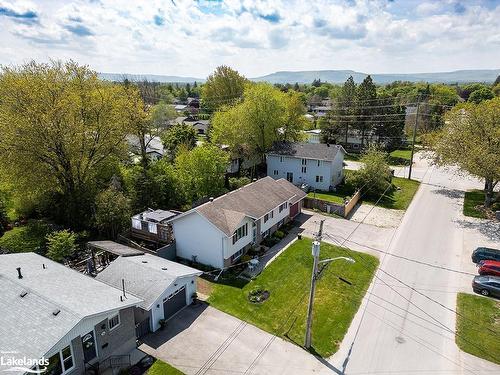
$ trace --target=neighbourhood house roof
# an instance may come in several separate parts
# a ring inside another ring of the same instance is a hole
[[[344,153],[342,146],[338,145],[331,145],[320,143],[308,143],[276,142],[268,153],[268,155],[274,155],[301,158],[323,160],[332,161],[340,150]]]
[[[132,256],[143,255],[144,252],[128,246],[117,243],[113,241],[88,241],[88,246],[114,254],[120,256],[125,256],[123,257]]]
[[[268,176],[226,194],[212,201],[192,209],[204,217],[228,236],[231,236],[245,216],[257,219],[263,216],[286,201],[290,201],[293,204],[304,198],[306,194],[301,190],[289,182],[283,179],[275,180]]]
[[[144,139],[146,146],[146,153],[150,153],[154,152],[162,155],[164,154],[164,147],[160,137],[156,136],[148,135],[144,135]],[[127,143],[128,141],[129,146],[133,148],[135,152],[140,152],[140,144],[139,137],[132,134],[126,136]]]
[[[154,210],[150,209],[134,216],[134,218],[147,221],[161,223],[174,217],[178,215],[180,213],[178,212],[171,211],[165,210],[159,210],[161,209]]]
[[[101,281],[110,285],[121,288],[124,279],[126,295],[130,293],[137,297],[141,298],[143,301],[139,306],[149,311],[152,306],[168,287],[180,278],[196,275],[202,275],[201,271],[154,255],[146,254],[144,255],[124,258],[120,257],[113,261],[108,267],[98,274],[96,278]]]
[[[83,319],[102,314],[109,314],[126,307],[137,305],[141,302],[138,298],[131,296],[122,302],[120,298],[122,291],[107,285],[34,253],[20,253],[18,254],[0,255],[0,346],[2,350],[16,351],[15,358],[25,357],[36,359],[40,358],[48,352],[74,327]],[[21,268],[22,279],[18,278],[17,266]]]

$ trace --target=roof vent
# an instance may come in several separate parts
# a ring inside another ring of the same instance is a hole
[[[162,270],[166,270],[165,271],[169,269],[166,267],[162,267]]]
[[[142,263],[148,263],[148,261],[144,260],[143,259]]]
[[[214,200],[214,197],[210,197],[209,200],[211,202],[215,201]]]
[[[18,273],[18,278],[21,279],[23,278],[21,271],[21,267],[17,267],[16,269]]]
[[[23,290],[20,294],[20,297],[23,298],[28,294],[28,292]]]
[[[56,316],[60,313],[60,309],[57,309],[55,310],[51,313],[55,316]]]

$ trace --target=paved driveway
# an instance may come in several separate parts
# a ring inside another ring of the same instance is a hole
[[[169,321],[166,329],[150,335],[144,339],[144,344],[140,346],[141,350],[153,356],[169,363],[187,374],[314,374],[325,370],[329,373],[335,373],[334,369],[325,361],[317,359],[297,346],[274,336],[251,325],[202,303],[202,305],[190,306],[183,310]]]

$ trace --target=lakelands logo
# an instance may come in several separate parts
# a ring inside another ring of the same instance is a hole
[[[17,372],[24,373],[41,374],[45,372],[49,363],[49,360],[43,357],[41,359],[37,359],[29,358],[25,356],[17,356],[18,352],[14,351],[0,351],[0,368],[7,367],[7,368],[0,370],[3,372]]]

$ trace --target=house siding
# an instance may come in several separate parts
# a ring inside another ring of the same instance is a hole
[[[336,173],[338,173],[337,169],[343,170],[342,162],[340,165],[331,161],[320,160],[320,165],[318,166],[318,159],[306,159],[306,164],[302,165],[302,158],[291,157],[289,156],[267,155],[267,175],[276,180],[282,178],[287,179],[287,172],[293,173],[293,184],[298,185],[306,183],[313,188],[319,190],[328,190],[337,184],[333,178]],[[323,176],[323,182],[316,182],[316,176]],[[306,167],[306,173],[302,173],[302,167]],[[278,171],[278,175],[274,175],[274,171]],[[283,161],[279,161],[281,157]]]
[[[228,238],[207,220],[195,211],[183,217],[177,219],[172,223],[176,245],[177,256],[191,261],[194,255],[197,262],[219,268],[223,267],[223,262],[224,246],[228,242],[223,240]]]
[[[102,321],[94,327],[96,335],[96,342],[99,361],[103,361],[112,356],[123,355],[128,355],[132,350],[136,348],[135,322],[134,319],[134,306],[120,311],[120,324],[112,330],[108,329],[107,319]]]

